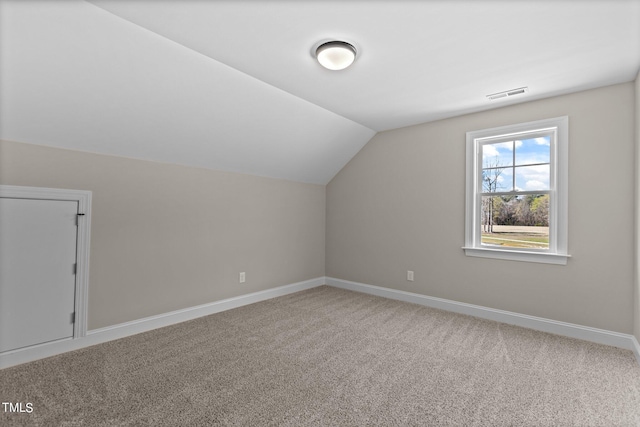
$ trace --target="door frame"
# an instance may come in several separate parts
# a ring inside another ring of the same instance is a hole
[[[0,198],[32,199],[41,200],[73,201],[78,203],[76,255],[75,297],[74,305],[75,315],[73,330],[73,338],[77,339],[86,336],[87,330],[87,319],[89,272],[89,262],[91,218],[92,191],[36,187],[0,185]]]

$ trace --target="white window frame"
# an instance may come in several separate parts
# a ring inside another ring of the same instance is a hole
[[[569,120],[567,116],[554,118],[481,130],[466,132],[466,200],[465,223],[465,244],[463,248],[467,256],[565,265],[569,257],[568,250],[568,170]],[[551,132],[550,174],[549,249],[524,249],[482,245],[481,240],[481,206],[482,178],[482,145],[489,142],[494,143],[512,140],[523,134],[529,134],[536,132]]]

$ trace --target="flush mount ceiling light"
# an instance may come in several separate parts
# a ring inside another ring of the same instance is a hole
[[[321,44],[316,50],[316,57],[319,63],[324,67],[330,70],[341,70],[346,68],[354,62],[356,55],[356,48],[347,42],[339,41],[331,41]]]

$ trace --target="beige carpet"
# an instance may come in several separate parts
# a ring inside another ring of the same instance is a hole
[[[640,368],[630,351],[580,341],[358,293],[325,286],[0,371],[0,397],[3,402],[32,402],[33,413],[11,414],[0,412],[0,425],[89,425],[130,425],[357,426],[361,425],[406,426],[640,426]]]

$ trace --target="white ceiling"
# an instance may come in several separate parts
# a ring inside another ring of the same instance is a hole
[[[230,1],[92,0],[28,1],[0,0],[0,137],[5,139],[323,184],[327,183],[376,132],[585,89],[634,80],[640,66],[640,0],[384,1]],[[351,68],[336,73],[321,68],[311,55],[315,45],[333,38],[348,41],[358,48],[359,56]],[[488,101],[484,95],[528,85],[528,94],[501,101]]]

